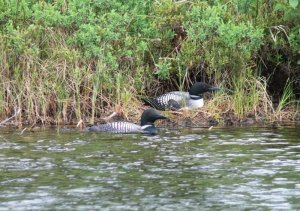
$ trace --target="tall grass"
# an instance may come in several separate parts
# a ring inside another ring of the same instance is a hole
[[[294,81],[289,80],[287,81],[280,99],[277,107],[275,111],[275,118],[279,120],[287,119],[287,117],[293,118],[294,117],[298,115],[299,115],[299,108],[300,100],[296,100],[293,90],[293,87]],[[293,114],[294,113],[290,111],[290,109],[294,110],[294,108],[296,112]]]

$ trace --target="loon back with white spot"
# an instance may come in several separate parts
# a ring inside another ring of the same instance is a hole
[[[202,93],[210,91],[219,90],[219,88],[217,87],[212,86],[202,82],[196,82],[191,88],[188,92],[179,91],[175,91],[167,93],[155,98],[143,98],[144,101],[151,106],[157,109],[162,110],[170,109],[173,110],[178,110],[181,108],[186,107],[189,109],[193,109],[203,107],[204,103],[203,99],[201,95]]]
[[[177,103],[178,108],[181,108],[186,107],[190,109],[193,109],[203,107],[204,104],[203,99],[202,97],[198,96],[192,96],[187,92],[178,91],[174,91],[162,95],[156,98],[154,102],[153,100],[153,104],[156,104],[156,108],[158,108],[161,110],[163,110],[168,109],[172,107],[172,103],[169,102],[174,101]]]
[[[132,133],[143,132],[143,130],[141,126],[133,123],[127,122],[111,122],[113,123],[109,123],[97,125],[91,126],[89,129],[89,131],[99,132],[103,132],[120,133]]]
[[[141,125],[133,124],[135,123],[125,122],[115,122],[103,124],[100,124],[89,127],[86,128],[85,131],[101,132],[120,133],[139,133],[156,134],[158,130],[157,129],[154,124],[155,121],[159,119],[167,119],[167,118],[160,114],[157,110],[153,109],[146,109],[141,116]]]
[[[170,92],[162,95],[158,97],[157,98],[158,101],[162,104],[166,106],[167,106],[170,99],[174,100],[179,103],[183,103],[183,101],[187,101],[190,97],[189,98],[189,94],[188,92],[176,91],[172,91],[174,92]]]

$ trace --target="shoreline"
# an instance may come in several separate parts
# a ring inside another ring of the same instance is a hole
[[[157,121],[155,125],[159,128],[164,128],[172,130],[179,129],[187,129],[206,128],[208,129],[214,127],[218,128],[253,127],[266,127],[268,128],[287,127],[300,125],[300,120],[298,116],[296,120],[284,119],[280,120],[274,119],[273,120],[267,119],[263,120],[263,119],[256,120],[254,117],[250,117],[242,119],[239,119],[234,116],[223,118],[217,120],[213,118],[209,117],[204,117],[200,115],[193,116],[191,115],[174,113],[173,115],[170,111],[163,111],[162,113],[168,117],[169,119],[165,121]],[[0,129],[4,129],[17,128],[21,130],[32,131],[47,129],[71,129],[75,129],[76,131],[80,131],[84,128],[91,124],[87,122],[82,122],[79,124],[75,122],[68,124],[29,124],[16,122],[12,120],[4,124],[0,125]],[[119,113],[110,120],[106,121],[102,118],[96,118],[95,124],[103,124],[108,122],[121,121],[131,122],[139,124],[139,120],[135,118],[131,118],[125,119]]]

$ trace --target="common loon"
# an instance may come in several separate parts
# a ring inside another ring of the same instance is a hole
[[[196,82],[196,83],[192,85],[192,86],[188,92],[178,91],[169,92],[155,98],[151,98],[143,99],[145,103],[159,110],[178,110],[184,107],[186,107],[189,109],[193,109],[203,107],[204,103],[203,98],[201,95],[202,94],[209,91],[220,90],[220,88],[218,87],[212,86],[207,84],[203,82]]]
[[[158,130],[155,126],[154,122],[159,119],[166,119],[168,118],[160,114],[157,110],[153,109],[147,109],[142,113],[141,120],[141,125],[133,124],[135,123],[125,122],[115,122],[103,124],[95,125],[86,128],[85,131],[101,132],[122,133],[142,133],[153,134],[157,134]]]

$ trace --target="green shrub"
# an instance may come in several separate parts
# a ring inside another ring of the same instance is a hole
[[[140,1],[103,0],[87,1],[76,0],[66,1],[7,0],[0,2],[0,69],[2,76],[0,80],[0,110],[3,116],[11,114],[16,106],[22,108],[22,113],[18,118],[35,122],[68,123],[82,119],[94,122],[96,117],[100,117],[103,111],[111,110],[118,103],[130,110],[130,101],[135,101],[134,97],[145,94],[149,95],[175,89],[187,89],[188,85],[196,80],[206,80],[233,90],[234,110],[241,118],[262,105],[257,96],[263,96],[264,87],[256,85],[261,81],[261,73],[267,65],[264,56],[277,64],[291,64],[291,70],[297,73],[297,65],[300,48],[299,1],[295,0],[283,1],[248,0],[236,1],[221,0],[213,1],[156,1],[152,0]],[[291,56],[286,61],[282,51]],[[156,86],[161,82],[162,86]]]

